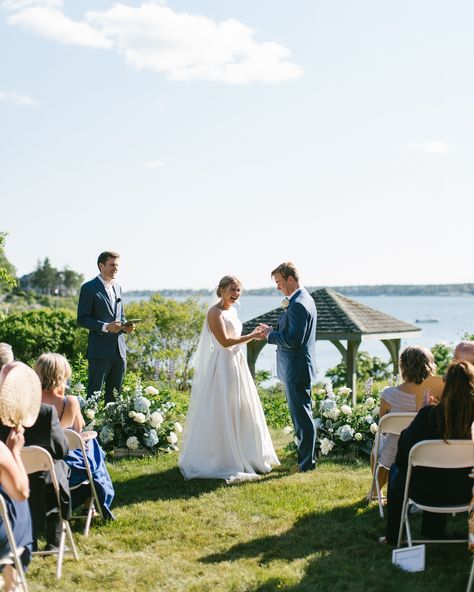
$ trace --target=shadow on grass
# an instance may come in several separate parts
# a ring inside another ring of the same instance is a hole
[[[299,519],[285,532],[234,545],[226,551],[202,557],[201,562],[209,564],[255,558],[261,566],[271,566],[273,562],[285,562],[289,564],[294,561],[308,559],[303,575],[297,583],[288,585],[283,578],[273,577],[256,587],[248,588],[248,592],[346,592],[387,592],[408,589],[412,592],[418,592],[439,589],[450,591],[463,590],[467,583],[470,567],[470,555],[464,545],[429,545],[426,550],[427,572],[414,574],[402,571],[391,564],[391,547],[377,543],[377,539],[384,531],[384,524],[380,521],[376,505],[368,509],[362,500],[355,504],[336,508],[326,512],[312,512]]]

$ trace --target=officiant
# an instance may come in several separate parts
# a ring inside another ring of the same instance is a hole
[[[79,325],[89,330],[88,344],[86,356],[88,360],[88,397],[105,386],[105,403],[114,401],[114,390],[120,394],[126,367],[126,347],[124,333],[131,333],[134,329],[134,324],[125,325],[121,287],[115,280],[118,271],[120,255],[113,251],[104,251],[99,256],[97,262],[99,273],[95,278],[82,285],[79,297],[77,319]]]

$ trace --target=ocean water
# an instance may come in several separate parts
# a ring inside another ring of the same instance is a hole
[[[474,335],[474,296],[366,296],[354,298],[364,304],[404,321],[417,325],[422,331],[420,336],[402,341],[402,346],[419,344],[430,347],[436,343],[443,342],[454,344],[458,342],[466,332]],[[240,319],[244,322],[280,306],[282,298],[278,296],[248,296],[244,294],[236,307]],[[341,361],[341,355],[331,343],[317,340],[316,347],[318,378],[323,378],[327,369],[334,366]],[[257,369],[270,370],[274,376],[276,367],[275,354],[275,346],[265,345],[257,361]],[[362,343],[359,348],[388,361],[390,356],[382,342],[369,340]],[[415,321],[434,317],[438,322],[420,323]],[[208,305],[210,298],[203,298],[203,303]],[[128,298],[124,298],[126,304]]]

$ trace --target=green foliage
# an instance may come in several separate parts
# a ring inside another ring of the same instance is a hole
[[[66,356],[69,360],[74,361],[78,355],[86,350],[86,343],[87,335],[85,330],[77,327],[76,318],[72,311],[61,309],[53,310],[44,308],[11,314],[0,321],[0,340],[9,343],[12,347],[16,358],[28,364],[33,364],[39,355],[46,352],[60,353]]]
[[[436,343],[431,349],[437,369],[437,374],[442,375],[446,374],[449,365],[453,358],[453,348],[449,345],[445,343]]]
[[[193,299],[188,299],[182,302],[167,298],[155,293],[148,301],[135,302],[128,305],[126,309],[126,317],[131,318],[141,318],[142,322],[138,324],[136,330],[127,336],[127,343],[128,351],[127,360],[130,369],[141,372],[146,379],[163,379],[168,378],[186,389],[191,373],[191,359],[197,345],[205,316],[203,306]]]
[[[82,274],[73,271],[66,266],[63,270],[59,270],[52,266],[49,258],[45,258],[43,261],[39,260],[35,271],[27,276],[25,280],[26,285],[21,286],[26,289],[32,289],[41,294],[72,295],[76,294],[84,279]]]
[[[361,351],[357,353],[356,366],[357,377],[359,381],[367,381],[370,377],[377,381],[387,380],[391,375],[389,368],[392,362],[386,362],[377,356],[371,357],[367,351]],[[342,360],[338,365],[327,370],[326,377],[330,379],[332,383],[336,388],[346,384],[346,364]]]
[[[8,260],[4,252],[4,248],[6,237],[6,233],[0,231],[0,292],[8,291],[16,286],[16,278],[15,280],[16,272],[15,268]]]
[[[287,403],[283,389],[280,387],[269,389],[259,389],[259,394],[266,420],[269,427],[274,428],[282,428],[286,426],[292,425],[292,423]]]

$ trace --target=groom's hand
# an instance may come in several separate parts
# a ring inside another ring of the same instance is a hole
[[[267,338],[270,332],[273,330],[272,327],[266,324],[262,323],[263,324],[260,324],[258,328],[262,334],[264,338]]]

